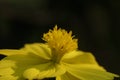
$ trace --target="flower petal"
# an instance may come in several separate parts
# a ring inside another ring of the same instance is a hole
[[[51,78],[51,77],[55,77],[59,75],[64,74],[66,71],[65,68],[62,66],[61,65],[57,65],[52,63],[52,62],[49,62],[44,64],[37,65],[32,67],[32,68],[29,68],[29,69],[25,70],[24,74],[23,74],[25,78],[27,78],[27,79],[43,79],[43,78]],[[35,74],[34,73],[35,73]],[[34,74],[34,75],[33,75]],[[31,76],[30,76],[31,75]]]
[[[47,59],[51,59],[51,50],[48,46],[48,45],[40,43],[35,43],[31,44],[26,44],[24,48],[25,48],[26,51],[33,53],[39,56],[40,57]]]
[[[34,68],[30,68],[30,69],[25,70],[23,74],[23,76],[27,79],[31,80],[36,79],[39,73],[39,70],[38,70]]]
[[[9,67],[10,68],[0,68],[0,75],[9,75],[14,73],[14,70],[13,69]]]
[[[11,75],[4,75],[6,76],[2,76],[1,75],[0,80],[9,80],[7,79],[12,80],[17,80],[18,77],[15,77]]]
[[[14,73],[14,69],[13,71],[12,67],[15,67],[15,63],[13,61],[7,60],[3,60],[1,61],[0,62],[0,76],[6,75],[10,75]]]
[[[92,54],[88,52],[78,51],[75,51],[68,53],[65,55],[63,57],[61,61],[61,62],[65,63],[74,64],[96,64],[97,65],[98,64],[95,59],[95,58]]]
[[[15,62],[11,60],[1,60],[0,63],[0,68],[6,68],[11,67],[15,67]]]
[[[12,55],[4,58],[3,60],[11,60],[16,62],[16,67],[14,68],[15,72],[14,75],[17,76],[21,77],[22,78],[22,75],[24,71],[25,70],[35,65],[43,64],[44,63],[48,62],[48,60],[42,58],[34,54],[30,53],[26,55],[19,54],[17,55]],[[22,80],[22,79],[18,79],[21,80]]]
[[[15,67],[15,62],[10,60],[1,60],[0,63],[0,80],[9,80],[7,79],[12,80],[18,80],[16,79],[18,78],[13,76],[14,72],[14,71],[15,70],[11,69]]]
[[[110,73],[106,71],[104,71],[106,70],[101,67],[96,65],[67,65],[67,70],[68,72],[81,80],[112,80],[115,78],[113,77],[118,77],[118,75]]]
[[[8,56],[13,55],[20,54],[24,54],[25,52],[21,50],[13,49],[1,49],[0,52],[0,54]]]
[[[74,76],[67,72],[66,73],[60,76],[58,76],[57,75],[56,80],[82,80]]]
[[[55,77],[59,75],[64,74],[66,71],[65,67],[61,65],[52,63],[52,62],[44,64],[47,66],[41,65],[35,66],[35,68],[40,70],[40,72],[38,78],[40,79],[44,78]],[[41,68],[43,67],[44,67],[42,71]]]
[[[47,62],[48,60],[41,58],[38,56],[31,53],[30,53],[26,55],[23,55],[21,54],[9,56],[4,58],[3,60],[11,60],[16,62],[16,65],[25,66],[27,66],[39,64]]]

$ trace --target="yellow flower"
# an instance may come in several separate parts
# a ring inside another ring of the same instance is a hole
[[[9,80],[7,79],[12,80],[16,80],[18,78],[12,75],[14,73],[14,69],[13,71],[12,67],[15,67],[15,63],[13,61],[7,60],[1,60],[0,63],[0,80]]]
[[[112,80],[115,78],[113,77],[118,77],[118,75],[108,72],[96,62],[95,58],[91,53],[78,50],[77,39],[74,39],[74,36],[72,36],[72,31],[68,32],[63,29],[58,29],[56,25],[55,28],[47,33],[43,35],[43,41],[44,39],[45,43],[39,43],[27,44],[22,48],[18,50],[10,50],[6,49],[0,50],[0,54],[6,55],[8,57],[3,58],[2,61],[9,60],[15,62],[15,64],[13,68],[12,68],[15,72],[11,75],[15,76],[18,76],[18,80],[23,80],[27,79],[29,80],[38,79],[42,79],[47,78],[56,77],[56,80]],[[6,64],[9,64],[9,62],[6,62]]]

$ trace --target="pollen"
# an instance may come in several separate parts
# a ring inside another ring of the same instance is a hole
[[[43,40],[46,41],[46,42],[49,46],[50,48],[60,53],[66,53],[77,49],[78,48],[77,41],[79,40],[75,39],[74,38],[73,40],[74,36],[72,36],[72,31],[67,32],[66,30],[59,28],[58,30],[57,24],[53,29],[52,31],[50,28],[49,32],[44,34],[43,36]]]

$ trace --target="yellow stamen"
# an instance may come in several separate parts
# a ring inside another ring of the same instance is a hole
[[[77,39],[73,39],[74,36],[72,36],[72,31],[68,32],[63,29],[59,28],[58,30],[57,25],[52,29],[54,30],[49,30],[49,32],[43,35],[43,40],[47,42],[47,43],[50,47],[51,49],[55,50],[55,52],[64,54],[65,53],[72,51],[78,48],[77,41]]]

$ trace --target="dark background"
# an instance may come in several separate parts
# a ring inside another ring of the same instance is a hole
[[[104,66],[108,71],[115,73],[120,74],[120,34],[119,36],[120,28],[119,30],[120,24],[120,0],[92,0],[94,1],[88,0],[0,0],[0,49],[6,49],[6,48],[10,49],[12,48],[17,49],[23,47],[24,44],[27,43],[39,42],[43,42],[41,38],[44,32],[45,34],[48,30],[53,28],[56,23],[58,26],[67,30],[72,30],[75,37],[79,39],[79,48],[80,50],[92,52],[95,56],[100,65]],[[2,55],[1,58],[3,57]]]

